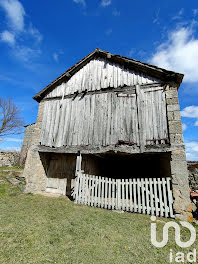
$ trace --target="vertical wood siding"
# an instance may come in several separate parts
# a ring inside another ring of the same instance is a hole
[[[128,94],[111,92],[103,93],[88,94],[81,98],[79,96],[75,98],[66,98],[63,100],[53,100],[45,101],[44,106],[44,112],[40,139],[41,145],[53,147],[89,145],[94,146],[104,146],[115,145],[121,140],[131,142],[139,146],[143,146],[157,144],[163,144],[167,143],[168,133],[166,112],[165,93],[162,87],[147,88],[137,88],[135,93]]]
[[[87,95],[80,100],[78,96],[74,101],[71,97],[62,101],[59,100],[45,101],[44,112],[41,133],[41,145],[53,147],[69,146],[88,145],[102,146],[115,145],[120,140],[126,140],[139,145],[136,98],[135,94],[131,97],[118,97],[116,93],[104,93],[100,94]]]
[[[132,86],[138,84],[148,84],[152,83],[159,82],[159,80],[131,70],[125,68],[120,65],[111,63],[104,59],[93,59],[81,69],[71,77],[69,81],[65,83],[64,82],[58,86],[49,93],[47,94],[45,98],[57,97],[65,95],[74,94],[76,91],[81,92],[85,90],[90,91],[99,90],[110,87],[114,88],[128,86]]]

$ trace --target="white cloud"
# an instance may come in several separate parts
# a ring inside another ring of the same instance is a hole
[[[30,62],[31,59],[38,57],[42,53],[38,45],[42,40],[42,36],[38,29],[33,26],[31,22],[25,24],[25,11],[23,5],[17,0],[0,0],[0,7],[2,7],[5,12],[5,14],[8,19],[8,24],[9,30],[4,30],[0,35],[0,40],[4,42],[10,46],[10,52],[12,56],[24,62]],[[28,46],[26,43],[27,40]]]
[[[150,63],[167,69],[177,71],[175,72],[180,72],[185,74],[184,81],[187,82],[198,82],[198,40],[195,36],[193,31],[191,27],[183,27],[171,32],[170,33],[167,41],[161,44],[157,49],[155,53],[150,60]]]
[[[58,62],[59,56],[56,52],[53,54],[53,59],[57,62]]]
[[[120,16],[120,11],[115,8],[114,10],[113,8],[113,13],[112,11],[113,16]]]
[[[174,20],[181,19],[184,12],[184,10],[185,9],[181,8],[178,13],[174,16],[171,18]]]
[[[16,46],[18,47],[14,47],[16,48],[12,50],[13,55],[20,60],[24,62],[29,62],[33,59],[37,57],[42,53],[40,49],[35,49],[30,47],[24,46]]]
[[[110,5],[111,4],[111,0],[102,0],[101,2],[101,6],[105,7]]]
[[[198,9],[193,9],[193,14],[195,17],[198,13]]]
[[[112,29],[107,29],[105,33],[108,37],[112,32]]]
[[[197,120],[194,125],[197,126],[198,126],[198,106],[196,106],[192,105],[192,106],[185,107],[181,112],[181,116],[184,117],[193,118],[197,119]]]
[[[11,151],[15,151],[20,152],[21,151],[21,147],[9,146],[11,147],[6,147],[2,148],[2,150]]]
[[[4,141],[11,142],[20,142],[20,143],[24,141],[22,139],[12,138],[4,138]]]
[[[159,24],[159,20],[160,8],[155,12],[155,15],[153,19],[153,24]]]
[[[82,4],[85,8],[86,4],[85,0],[73,0],[73,2],[80,4]]]
[[[13,28],[15,30],[22,31],[24,28],[24,21],[25,11],[21,3],[17,0],[1,0],[0,2],[0,6],[5,10],[7,18],[8,18],[8,23],[9,27]]]
[[[36,41],[38,43],[42,41],[43,37],[39,31],[39,30],[33,27],[31,23],[28,31],[28,32]]]
[[[185,143],[186,147],[186,151],[187,159],[190,160],[198,160],[198,142],[192,141],[193,142],[189,142]]]
[[[128,54],[129,57],[131,57],[135,54],[136,50],[135,48],[131,48]]]
[[[184,131],[187,129],[187,125],[184,123],[182,123],[183,132]]]
[[[5,30],[0,34],[0,38],[2,42],[5,42],[10,45],[14,45],[15,43],[15,35],[12,33],[6,30]]]

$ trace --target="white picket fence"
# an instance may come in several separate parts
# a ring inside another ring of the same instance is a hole
[[[158,216],[174,218],[173,207],[173,202],[171,186],[171,178],[142,178],[120,179],[114,179],[98,176],[84,174],[78,171],[75,181],[73,196],[76,204],[81,204],[114,210],[114,209],[140,213]]]

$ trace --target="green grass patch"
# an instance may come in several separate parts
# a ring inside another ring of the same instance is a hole
[[[195,247],[198,249],[197,243],[190,249],[181,250],[175,243],[174,238],[174,230],[170,230],[169,240],[168,245],[161,249],[155,248],[150,241],[150,217],[146,215],[127,213],[119,213],[108,210],[79,205],[76,205],[65,198],[50,198],[39,195],[23,194],[16,188],[6,183],[0,185],[0,263],[4,263],[9,264],[13,263],[34,264],[54,263],[61,264],[75,264],[79,263],[86,264],[112,264],[127,263],[142,264],[169,263],[169,252],[171,248],[175,252],[182,251],[186,253]],[[158,222],[158,240],[162,239],[163,222]],[[183,228],[182,236],[184,240],[188,240],[189,236],[189,232]],[[166,223],[169,220],[162,218],[158,218]]]
[[[0,171],[6,170],[13,171],[11,170],[16,171],[23,171],[23,168],[17,167],[18,166],[14,167],[9,167],[3,166],[5,167],[0,167]]]

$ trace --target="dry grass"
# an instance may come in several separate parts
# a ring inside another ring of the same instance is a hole
[[[158,249],[153,246],[150,241],[150,216],[127,213],[119,213],[106,210],[77,205],[65,198],[51,198],[38,195],[23,194],[16,188],[10,188],[12,186],[5,182],[5,184],[0,183],[0,264],[20,263],[27,264],[42,264],[46,263],[69,264],[75,264],[79,263],[86,264],[95,263],[102,264],[135,263],[133,264],[145,263],[149,264],[162,263],[169,263],[169,253],[170,247],[175,253],[182,250],[175,245],[174,238],[174,231],[171,229],[169,242],[165,248]],[[161,233],[164,223],[158,221],[159,235]],[[184,230],[182,235],[186,241],[190,234]],[[162,219],[164,222],[169,220]],[[185,252],[190,251],[187,248]],[[159,236],[159,239],[163,237]]]

